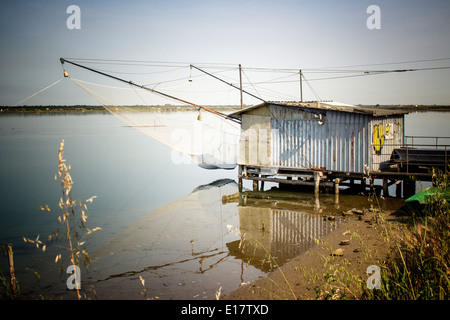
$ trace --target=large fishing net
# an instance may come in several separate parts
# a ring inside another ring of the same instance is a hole
[[[159,82],[148,85],[136,85],[134,81],[128,83],[100,75],[89,76],[93,81],[80,80],[75,76],[78,70],[74,66],[69,72],[67,65],[63,65],[65,76],[72,81],[114,116],[121,120],[128,126],[135,128],[150,137],[172,148],[172,161],[179,162],[191,161],[204,169],[232,169],[236,167],[240,128],[239,124],[226,116],[237,109],[228,106],[205,108],[187,104],[183,100],[171,99],[172,93],[197,101],[201,100],[201,90],[194,84],[190,73],[174,83],[170,80],[164,80],[157,76]],[[168,96],[159,94],[151,89],[160,86]],[[151,75],[159,74],[164,72],[152,71]],[[175,76],[172,71],[171,78]]]

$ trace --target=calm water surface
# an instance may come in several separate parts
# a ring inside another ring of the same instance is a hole
[[[45,253],[24,242],[21,237],[36,238],[39,234],[42,239],[59,228],[55,213],[42,213],[38,206],[47,204],[56,212],[61,190],[53,179],[57,168],[57,153],[61,140],[65,139],[65,157],[72,168],[71,174],[74,181],[73,196],[82,200],[97,196],[89,207],[88,226],[102,228],[87,240],[86,246],[93,259],[90,268],[82,271],[82,293],[92,298],[96,297],[91,290],[95,288],[97,299],[143,299],[139,276],[145,279],[147,298],[170,299],[214,299],[215,292],[221,287],[224,294],[272,270],[268,252],[281,264],[312,246],[315,238],[332,231],[336,226],[322,221],[321,214],[340,211],[368,201],[363,197],[341,195],[339,204],[335,204],[333,196],[321,195],[319,203],[309,194],[297,194],[296,199],[288,196],[278,202],[258,201],[222,203],[222,196],[237,193],[237,170],[205,170],[193,164],[174,164],[171,160],[171,149],[128,126],[108,113],[84,114],[1,115],[0,123],[0,244],[13,243],[17,277],[20,283],[22,298],[42,297],[73,299],[76,294],[66,289],[67,273],[59,274],[59,264],[54,263],[55,255],[61,252],[60,243],[49,243]],[[405,134],[450,136],[448,112],[407,115]],[[5,272],[9,266],[1,256],[0,269]],[[390,206],[395,199],[387,199],[383,205]],[[179,118],[184,116],[180,113],[172,116]],[[40,274],[39,280],[34,271]]]

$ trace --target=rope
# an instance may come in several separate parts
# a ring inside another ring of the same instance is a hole
[[[308,80],[307,80],[303,74],[302,75],[302,76],[306,83],[307,84],[314,95],[316,97],[317,101],[321,101],[321,100],[318,94],[317,93],[310,84]]]
[[[245,73],[243,69],[242,72],[249,82],[250,84],[253,88],[260,99],[262,100],[260,93],[258,91],[250,80],[246,73]]]
[[[48,86],[42,89],[26,98],[20,101],[13,105],[11,106],[16,106],[30,99],[40,93],[50,88],[58,83],[64,79],[62,78],[60,79]]]

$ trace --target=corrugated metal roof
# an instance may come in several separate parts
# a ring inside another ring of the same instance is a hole
[[[409,111],[401,110],[395,110],[389,109],[368,107],[354,106],[346,104],[341,104],[333,102],[320,102],[316,101],[306,102],[284,101],[269,101],[233,113],[229,116],[236,118],[240,118],[240,114],[246,113],[252,110],[263,107],[267,105],[276,105],[281,106],[303,108],[323,110],[331,110],[345,112],[365,114],[377,117],[378,116],[384,116],[398,114],[405,114]]]

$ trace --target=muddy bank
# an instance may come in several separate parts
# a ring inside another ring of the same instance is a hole
[[[353,299],[355,294],[351,289],[344,289],[345,284],[358,276],[365,281],[369,278],[366,273],[368,265],[376,265],[387,257],[388,243],[382,233],[382,225],[377,223],[380,218],[390,222],[403,223],[407,218],[404,206],[399,202],[381,212],[367,211],[363,214],[357,214],[349,215],[335,230],[316,242],[316,245],[306,252],[289,261],[264,278],[260,278],[253,282],[242,284],[240,288],[227,295],[221,296],[222,300],[263,300],[296,299],[303,300],[331,298],[340,298],[344,293],[346,299]],[[332,291],[330,284],[334,286]]]

